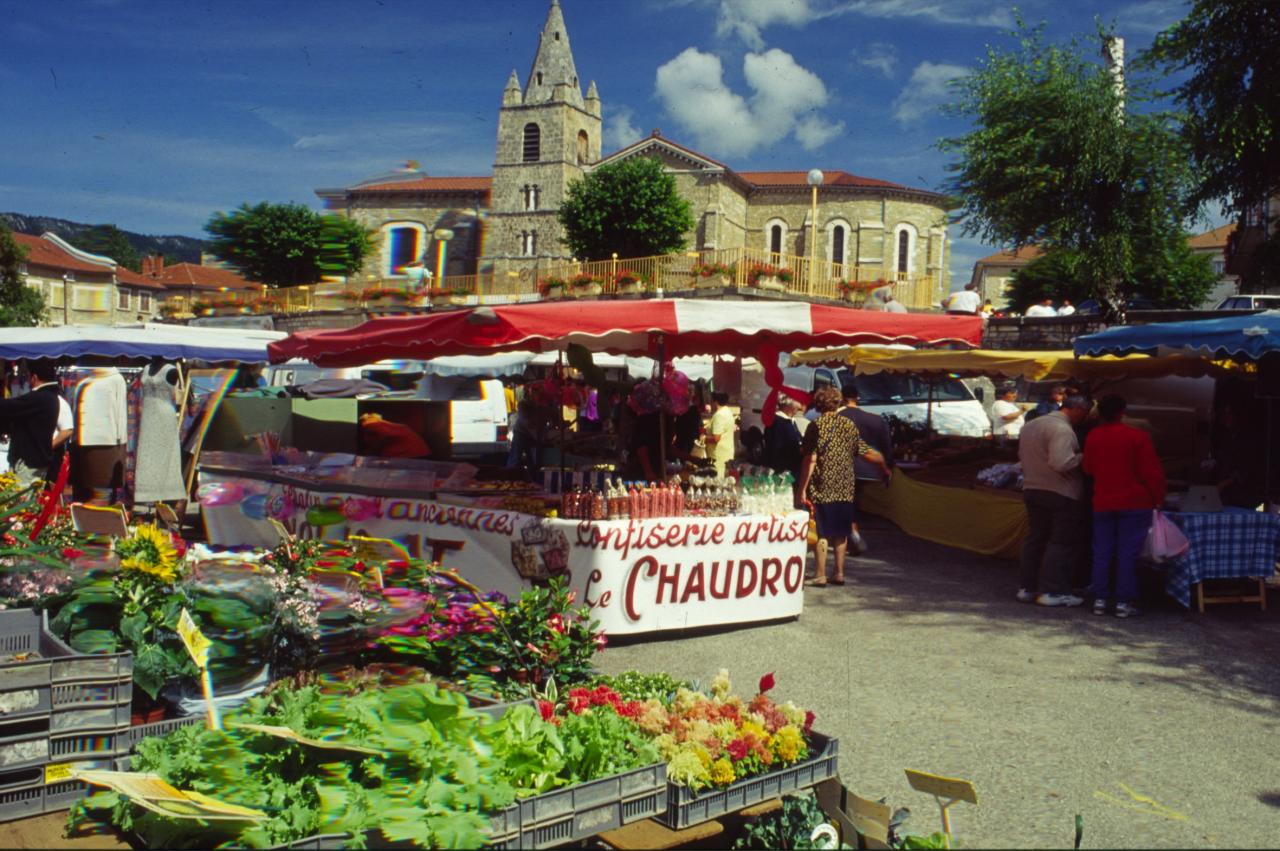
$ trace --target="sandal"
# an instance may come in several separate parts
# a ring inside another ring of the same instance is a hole
[[[828,582],[825,578],[821,580],[814,578],[805,580],[804,585],[810,587],[822,588],[827,586]]]

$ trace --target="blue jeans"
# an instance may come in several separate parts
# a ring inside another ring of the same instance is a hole
[[[1112,569],[1114,564],[1115,596],[1116,602],[1135,603],[1138,597],[1136,562],[1149,531],[1152,514],[1150,509],[1095,512],[1093,516],[1093,556],[1092,579],[1089,590],[1094,597],[1105,599],[1111,597],[1110,588],[1113,576]]]

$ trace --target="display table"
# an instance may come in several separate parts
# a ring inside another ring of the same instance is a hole
[[[1221,512],[1205,513],[1165,513],[1183,531],[1190,545],[1188,552],[1168,566],[1169,571],[1165,592],[1185,607],[1191,608],[1191,587],[1197,585],[1198,609],[1203,612],[1204,601],[1202,583],[1206,580],[1229,579],[1253,579],[1264,580],[1274,575],[1277,561],[1280,556],[1280,516],[1257,511],[1227,508]],[[1260,584],[1259,595],[1248,600],[1232,597],[1233,602],[1261,602],[1265,609],[1265,588]]]
[[[328,471],[250,464],[238,470],[233,459],[222,457],[201,463],[201,493],[217,495],[201,502],[208,542],[214,547],[266,546],[278,540],[272,518],[297,537],[342,540],[351,535],[395,540],[411,554],[456,570],[479,587],[514,596],[536,580],[563,575],[608,634],[620,635],[798,617],[802,609],[808,518],[804,511],[770,516],[693,517],[606,521],[572,520],[544,517],[501,508],[502,495],[468,495],[466,485],[436,469],[434,483],[413,492],[401,474],[395,488],[382,491],[376,485],[379,473],[361,476],[358,468],[328,463]]]
[[[1029,527],[1021,492],[972,487],[960,487],[925,483],[899,470],[888,487],[881,483],[859,484],[861,510],[887,518],[909,535],[934,542],[1000,558],[1017,559]]]

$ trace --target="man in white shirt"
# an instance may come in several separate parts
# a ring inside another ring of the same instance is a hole
[[[948,299],[943,303],[947,313],[952,314],[975,315],[981,306],[981,297],[977,291],[974,283],[965,284],[964,290],[951,293]]]
[[[1024,421],[1025,410],[1014,402],[1017,392],[1016,386],[1008,385],[1000,389],[996,400],[992,406],[991,418],[993,426],[993,433],[998,443],[1003,444],[1011,438],[1018,437]]]
[[[883,308],[884,312],[901,313],[908,313],[907,309],[901,302],[897,300],[890,294],[886,299]]]
[[[1038,304],[1030,306],[1025,313],[1025,317],[1036,317],[1057,316],[1059,312],[1054,309],[1052,299],[1047,297]]]
[[[1064,298],[1061,305],[1057,311],[1057,316],[1066,316],[1076,314],[1076,309],[1069,300]]]
[[[728,394],[721,392],[712,393],[713,413],[707,430],[706,439],[718,476],[724,477],[727,462],[733,460],[735,452],[735,419],[733,413],[728,407]]]
[[[58,399],[59,406],[58,417],[52,440],[53,452],[53,459],[48,470],[46,481],[55,482],[67,449],[66,444],[74,434],[74,416],[70,405],[60,393]]]

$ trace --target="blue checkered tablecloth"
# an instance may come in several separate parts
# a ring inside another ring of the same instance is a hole
[[[1280,556],[1280,516],[1257,511],[1227,509],[1222,512],[1208,513],[1165,513],[1187,536],[1190,546],[1188,553],[1168,565],[1166,592],[1185,607],[1191,607],[1191,587],[1204,579],[1265,578],[1274,575],[1277,560]]]

